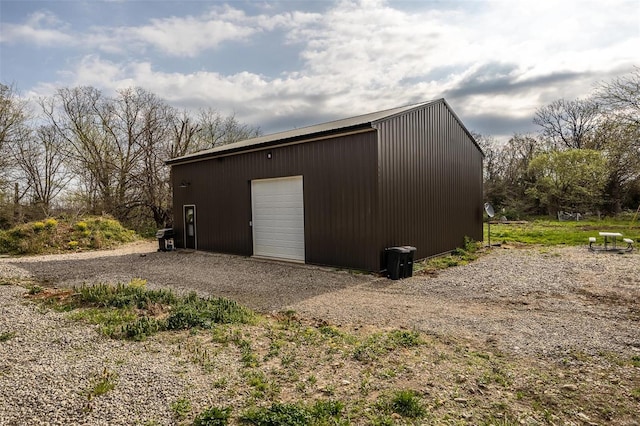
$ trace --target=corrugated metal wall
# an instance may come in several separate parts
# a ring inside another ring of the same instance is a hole
[[[172,177],[174,192],[174,227],[178,235],[177,247],[182,247],[183,220],[182,205],[195,203],[197,211],[197,223],[198,249],[244,255],[252,255],[250,181],[257,179],[302,175],[304,188],[306,262],[316,264],[342,266],[367,270],[379,270],[379,259],[376,250],[370,250],[377,245],[377,138],[375,130],[367,132],[313,142],[285,146],[172,166]],[[179,187],[181,182],[190,182],[186,188]],[[266,157],[271,152],[271,159]]]
[[[375,124],[379,131],[379,192],[381,231],[380,249],[397,245],[411,245],[417,247],[418,259],[446,252],[462,245],[465,236],[482,241],[482,154],[443,101]]]
[[[376,271],[384,269],[383,248],[398,245],[411,245],[418,248],[417,257],[422,258],[449,251],[462,245],[465,236],[482,241],[482,154],[445,102],[438,102],[373,124],[376,130],[328,139],[248,152],[173,166],[174,213],[178,247],[182,247],[183,218],[182,205],[196,204],[198,249],[246,255],[252,255],[250,180],[302,175],[304,190],[306,263],[340,266]],[[181,182],[190,182],[186,188],[179,187]]]

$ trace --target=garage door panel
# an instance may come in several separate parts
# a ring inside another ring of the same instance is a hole
[[[259,256],[305,261],[304,238],[304,222],[303,183],[302,176],[285,178],[257,180],[252,181],[252,199],[254,255]]]

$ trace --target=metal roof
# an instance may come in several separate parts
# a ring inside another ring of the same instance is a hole
[[[300,128],[253,138],[233,143],[220,146],[179,157],[167,160],[166,164],[173,164],[192,161],[203,158],[239,151],[245,151],[254,148],[305,139],[309,137],[322,135],[339,133],[361,127],[370,125],[378,121],[430,104],[440,102],[445,102],[443,98],[394,108],[353,117]]]

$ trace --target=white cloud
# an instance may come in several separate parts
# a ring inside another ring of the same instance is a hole
[[[148,21],[138,26],[116,27],[94,27],[80,37],[85,48],[99,49],[109,55],[110,61],[94,54],[86,55],[62,76],[61,85],[92,85],[109,90],[130,86],[142,86],[178,106],[192,108],[210,105],[226,113],[236,112],[239,119],[258,125],[279,117],[317,114],[336,118],[448,95],[454,98],[453,106],[463,119],[483,114],[523,120],[534,115],[535,109],[560,97],[574,98],[589,95],[595,80],[610,76],[613,70],[627,69],[636,61],[640,35],[637,24],[640,13],[636,1],[599,2],[583,1],[496,1],[448,3],[435,10],[432,3],[411,3],[411,10],[403,10],[381,0],[336,2],[322,14],[297,11],[269,14],[271,9],[263,7],[261,14],[251,15],[231,6],[216,7],[199,16],[174,16]],[[292,65],[277,77],[246,71],[226,75],[214,69],[180,73],[164,71],[150,53],[160,53],[166,56],[195,58],[230,42],[254,42],[274,31],[284,31],[286,43],[300,49],[301,67]],[[54,16],[46,14],[42,17],[34,16],[24,27],[56,34],[39,33],[42,40],[68,40],[70,30]],[[145,51],[145,59],[128,63],[124,56]],[[12,40],[38,40],[36,36],[19,36],[10,31]]]
[[[13,44],[18,43],[31,43],[40,46],[53,46],[63,44],[75,44],[75,40],[67,32],[68,28],[66,24],[61,21],[52,13],[48,11],[40,11],[29,15],[24,24],[3,23],[0,35],[0,42]]]
[[[175,56],[186,56],[193,57],[201,53],[205,50],[215,48],[223,42],[235,40],[243,40],[260,30],[258,28],[254,28],[219,19],[210,19],[204,20],[192,17],[181,18],[171,17],[165,19],[155,20],[149,25],[119,30],[118,33],[137,42],[150,45],[167,54]]]

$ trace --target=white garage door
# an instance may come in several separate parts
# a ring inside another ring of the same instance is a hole
[[[252,197],[253,251],[255,256],[301,261],[305,262],[303,183],[302,176],[257,180],[251,181]]]

